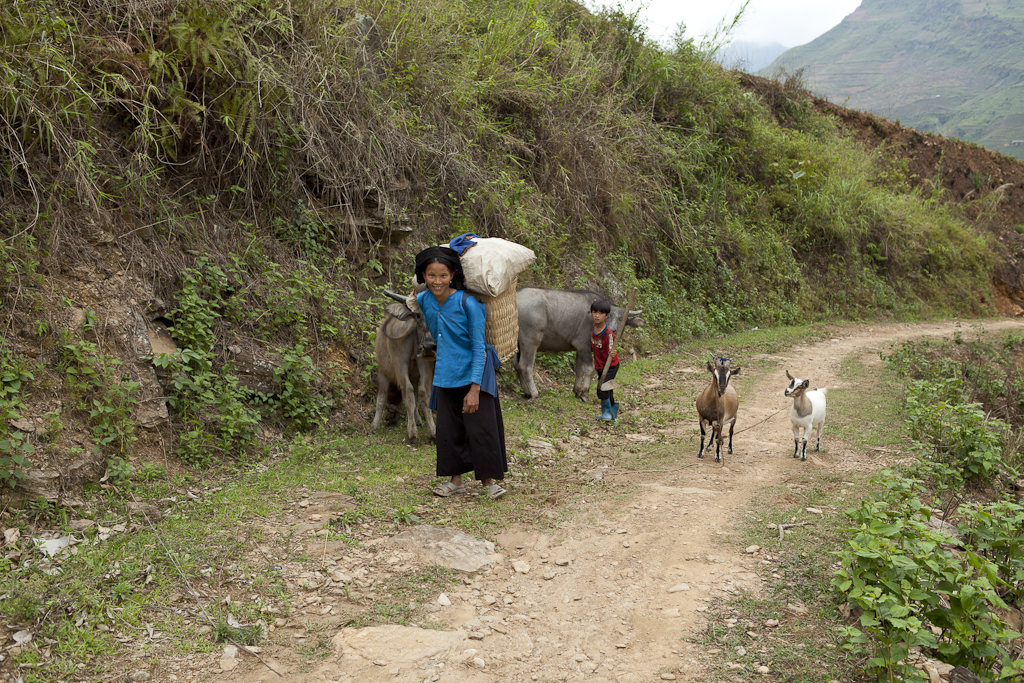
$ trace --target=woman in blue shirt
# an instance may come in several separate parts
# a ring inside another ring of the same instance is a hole
[[[432,489],[435,495],[446,497],[467,492],[461,476],[471,471],[480,480],[492,499],[500,498],[507,491],[496,481],[504,479],[507,467],[503,420],[494,377],[493,355],[488,363],[489,352],[484,337],[486,308],[465,291],[458,253],[447,247],[431,247],[417,255],[415,269],[417,282],[427,284],[427,290],[417,295],[417,303],[437,344],[437,352],[431,406],[436,408],[437,476],[450,476],[451,480]]]

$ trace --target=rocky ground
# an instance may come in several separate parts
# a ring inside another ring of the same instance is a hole
[[[744,652],[707,650],[687,640],[704,629],[707,615],[721,609],[723,598],[746,593],[756,595],[773,576],[779,548],[740,547],[722,541],[744,515],[759,516],[749,505],[757,490],[772,486],[799,489],[793,478],[810,467],[840,473],[869,471],[892,463],[902,455],[892,450],[857,450],[825,435],[822,451],[801,462],[792,458],[785,370],[811,378],[813,386],[841,387],[840,362],[857,355],[867,364],[878,363],[878,350],[890,342],[922,336],[951,335],[956,329],[952,323],[868,325],[844,336],[763,359],[776,364],[773,371],[736,377],[742,403],[733,452],[720,464],[695,459],[693,420],[687,419],[652,432],[622,435],[629,447],[678,444],[677,467],[640,472],[597,470],[590,476],[635,484],[622,490],[635,491],[602,504],[582,499],[568,524],[544,533],[525,525],[466,548],[461,560],[482,562],[484,569],[463,573],[460,586],[431,595],[420,626],[345,627],[346,585],[370,596],[395,577],[424,568],[416,547],[387,537],[369,538],[359,547],[324,542],[316,534],[322,518],[344,502],[300,492],[293,516],[264,523],[295,527],[309,538],[307,552],[322,559],[323,571],[288,565],[291,610],[287,617],[276,617],[270,637],[253,655],[231,646],[211,654],[163,658],[158,667],[137,670],[138,680],[288,681],[298,683],[351,681],[403,683],[529,681],[583,681],[629,683],[660,680],[704,681],[709,658],[731,667],[730,657],[769,652],[763,645],[809,609],[805,604],[787,604],[787,619],[757,623],[726,619],[726,627],[744,630],[750,641]],[[689,360],[651,382],[683,404],[691,404],[696,378]],[[763,661],[736,667],[737,681],[777,674],[766,655]],[[842,512],[835,506],[805,509],[799,523]],[[436,508],[481,504],[474,496],[431,501]],[[987,329],[1021,329],[1024,323],[995,320]],[[597,443],[586,437],[570,447],[584,454]],[[856,499],[856,490],[840,491],[839,506]],[[845,409],[832,401],[829,411]]]

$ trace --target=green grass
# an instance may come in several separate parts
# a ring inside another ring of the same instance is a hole
[[[864,357],[847,357],[842,364],[842,381],[845,386],[829,388],[828,397],[829,410],[827,424],[828,433],[847,442],[856,448],[867,451],[873,448],[880,448],[888,451],[899,450],[909,453],[911,449],[909,434],[900,409],[903,401],[902,388],[886,385],[881,371],[881,362],[874,353],[869,359],[872,363],[866,366]]]

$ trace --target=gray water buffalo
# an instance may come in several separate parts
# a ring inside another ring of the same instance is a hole
[[[592,321],[590,305],[602,295],[586,290],[557,290],[538,288],[522,288],[517,291],[519,330],[518,342],[519,348],[516,364],[522,390],[525,396],[532,399],[539,395],[534,379],[534,365],[537,352],[576,352],[574,394],[582,400],[586,401],[594,368],[591,346]],[[610,328],[617,329],[624,312],[623,308],[614,306],[607,323]],[[629,311],[627,326],[638,327],[643,324],[638,317],[643,311]]]
[[[393,303],[386,306],[384,319],[378,327],[374,347],[378,366],[376,410],[372,425],[372,432],[379,428],[387,404],[391,386],[397,386],[406,409],[407,419],[407,441],[414,444],[418,438],[419,407],[422,409],[430,439],[435,439],[435,426],[433,412],[428,409],[429,393],[432,385],[436,355],[436,343],[426,327],[421,313],[412,311],[403,303]],[[388,292],[389,296],[404,302],[403,297]]]

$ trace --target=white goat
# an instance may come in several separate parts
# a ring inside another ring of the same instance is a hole
[[[817,441],[815,450],[820,450],[820,440],[824,425],[826,414],[826,398],[827,388],[808,391],[810,381],[792,377],[787,369],[786,376],[791,381],[784,395],[794,399],[793,407],[790,412],[790,417],[794,439],[794,459],[800,451],[801,437],[800,430],[803,429],[801,462],[806,460],[806,447],[809,434],[813,427],[817,429]]]

